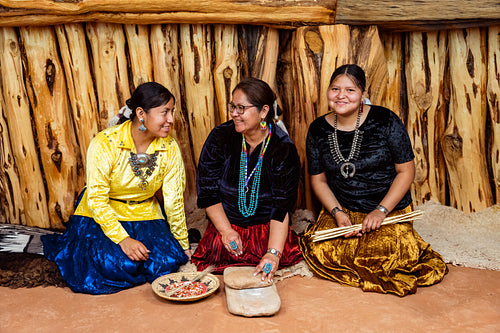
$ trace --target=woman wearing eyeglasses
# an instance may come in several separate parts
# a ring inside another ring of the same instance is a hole
[[[302,260],[297,235],[289,228],[292,213],[297,197],[297,191],[300,174],[300,162],[296,148],[285,131],[274,124],[273,119],[277,119],[278,109],[274,93],[265,81],[247,77],[234,88],[229,109],[232,120],[214,128],[205,142],[199,161],[197,178],[198,206],[206,209],[207,216],[211,222],[192,257],[192,261],[200,271],[210,265],[216,267],[215,272],[220,274],[226,267],[256,265],[255,274],[261,274],[262,279],[270,283],[278,267],[293,265]]]

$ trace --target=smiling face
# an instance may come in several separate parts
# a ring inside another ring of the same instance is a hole
[[[329,108],[334,111],[340,116],[345,116],[347,117],[353,114],[357,114],[360,107],[361,103],[364,98],[364,93],[361,88],[357,86],[353,80],[347,75],[343,74],[336,77],[329,87],[327,94],[328,104]]]
[[[174,122],[173,114],[174,110],[174,100],[172,97],[167,103],[157,107],[151,108],[146,114],[143,109],[138,110],[138,117],[144,119],[144,125],[148,130],[144,133],[154,137],[159,137],[166,138],[169,134]]]
[[[269,107],[265,106],[260,110],[255,106],[246,108],[244,114],[238,114],[236,110],[231,110],[230,114],[235,124],[235,128],[237,132],[247,135],[261,132],[260,128],[259,123],[266,117]],[[247,97],[243,91],[239,89],[234,91],[232,101],[231,103],[236,106],[241,105],[247,106],[254,105],[248,101]]]

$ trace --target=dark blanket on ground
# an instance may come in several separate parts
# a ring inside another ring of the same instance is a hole
[[[14,288],[44,286],[55,286],[62,287],[66,286],[64,281],[56,264],[46,259],[43,255],[28,253],[16,253],[0,252],[0,286]]]
[[[40,228],[8,224],[0,224],[0,286],[13,288],[47,286],[64,286],[66,285],[62,279],[60,272],[56,264],[50,261],[43,256],[43,246],[40,238],[42,235],[51,234],[57,232]]]

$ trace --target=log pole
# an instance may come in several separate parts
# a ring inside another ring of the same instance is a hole
[[[152,81],[153,75],[152,60],[150,48],[149,31],[149,26],[145,25],[139,25],[129,24],[124,26],[129,50],[130,68],[131,70],[134,89],[138,86],[143,83]]]
[[[238,34],[236,26],[232,25],[216,25],[214,28],[214,36],[213,36],[215,52],[214,85],[218,112],[216,120],[219,124],[231,119],[227,106],[232,97],[231,94],[240,79],[238,43]]]
[[[51,228],[63,229],[63,222],[67,221],[74,210],[74,200],[79,186],[77,171],[78,160],[81,159],[76,143],[70,115],[68,111],[69,104],[66,85],[62,63],[59,58],[55,33],[52,27],[38,27],[29,29],[20,27],[20,31],[26,52],[26,82],[35,122],[40,157],[44,170],[48,193],[48,204]]]
[[[32,129],[29,100],[24,83],[24,75],[18,38],[13,28],[0,28],[0,62],[2,89],[4,112],[6,116],[8,132],[11,144],[12,154],[18,173],[20,192],[22,199],[19,203],[15,202],[15,209],[19,211],[19,221],[29,226],[50,227],[50,222],[43,174],[39,163],[34,135]]]
[[[303,157],[301,160],[301,168],[304,174],[304,185],[303,193],[305,197],[306,205],[307,209],[314,210],[313,194],[310,188],[310,182],[307,170],[306,155],[306,147],[305,142],[308,128],[311,122],[318,116],[319,100],[318,82],[320,81],[320,69],[318,65],[317,57],[323,52],[323,43],[316,28],[299,28],[293,33],[292,44],[292,53],[293,75],[295,103],[295,107],[290,118],[290,122],[292,139],[297,148],[299,155]]]
[[[210,27],[205,25],[180,25],[180,35],[182,55],[182,62],[184,73],[184,81],[186,105],[189,117],[194,156],[197,163],[204,143],[209,133],[215,125],[215,114],[211,48],[212,39],[211,38]]]
[[[180,71],[181,71],[179,50],[180,46],[178,42],[178,29],[176,25],[153,25],[151,28],[151,41],[152,57],[155,81],[165,86],[175,96],[174,128],[171,134],[179,145],[183,158],[186,174],[186,189],[184,193],[184,198],[185,208],[187,212],[193,211],[196,207],[196,201],[197,196],[196,187],[196,169],[193,154],[193,150],[192,141],[190,136],[189,117],[184,100],[181,94],[181,86]]]
[[[444,79],[447,51],[447,37],[445,33],[439,32],[424,33],[416,32],[409,34],[407,44],[406,79],[408,102],[408,131],[412,141],[415,158],[416,172],[412,192],[415,204],[419,205],[426,201],[431,200],[446,204],[446,180],[444,160],[439,143],[438,138],[442,137],[446,126],[446,105]]]
[[[106,128],[109,120],[118,113],[121,107],[125,105],[125,101],[130,97],[130,90],[125,49],[125,38],[122,25],[118,25],[101,23],[88,23],[86,26],[87,35],[91,46],[93,66],[93,72],[99,104],[99,130]]]
[[[450,63],[451,92],[450,109],[448,123],[442,142],[442,146],[447,168],[450,191],[450,205],[468,213],[486,208],[492,205],[492,195],[487,172],[485,141],[486,109],[486,47],[485,33],[478,28],[470,29],[453,30],[448,32]]]
[[[19,176],[17,172],[17,167],[11,146],[8,127],[6,120],[6,113],[5,105],[2,94],[0,94],[0,163],[3,167],[0,171],[0,223],[21,224],[26,226],[26,217],[22,213],[24,210],[24,204],[22,198],[21,186]]]
[[[494,191],[496,195],[496,204],[500,203],[500,26],[496,26],[488,28],[488,69],[487,96],[489,112],[491,123],[491,149],[490,159],[491,165]]]
[[[98,109],[91,71],[85,32],[83,25],[79,24],[69,24],[63,25],[55,26],[62,62],[64,66],[64,71],[72,113],[73,123],[80,149],[83,165],[78,165],[78,169],[85,176],[86,156],[89,144],[93,137],[98,133],[99,119]],[[81,188],[84,184],[79,184]]]
[[[387,65],[388,77],[388,82],[386,92],[382,99],[381,105],[385,106],[393,111],[402,119],[403,113],[401,100],[402,88],[401,86],[402,80],[401,66],[402,62],[402,34],[391,32],[381,32],[381,40],[383,44],[385,57]]]

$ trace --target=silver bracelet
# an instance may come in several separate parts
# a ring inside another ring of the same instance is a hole
[[[382,212],[386,215],[389,213],[388,209],[383,206],[379,204],[379,205],[376,206],[376,209]]]

